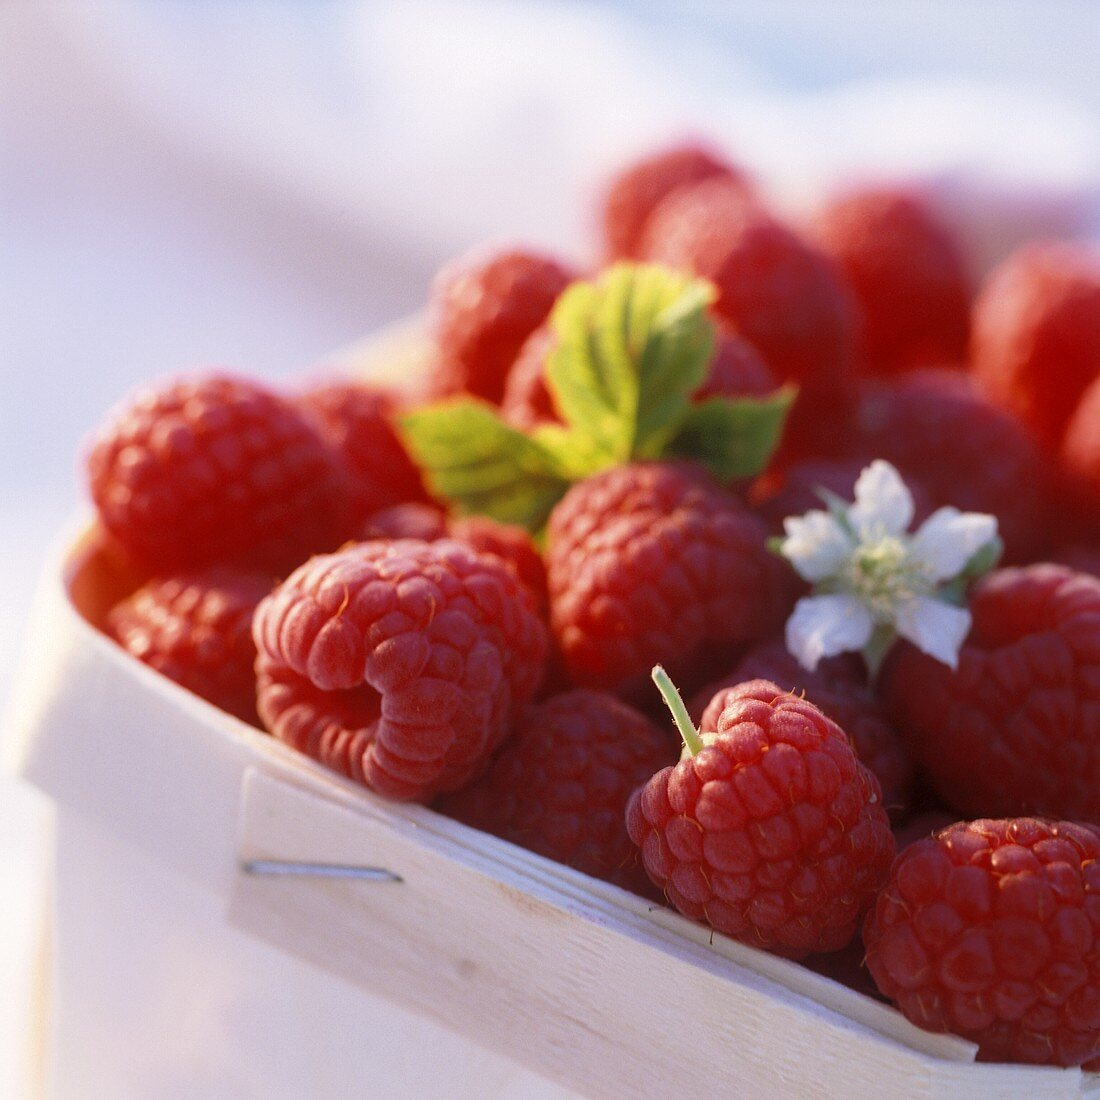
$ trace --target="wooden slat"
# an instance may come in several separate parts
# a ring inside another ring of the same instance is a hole
[[[308,877],[238,876],[231,895],[229,914],[232,924],[371,991],[380,992],[590,1097],[653,1095],[785,1097],[798,1096],[955,1096],[963,1086],[971,1100],[989,1097],[1079,1096],[1080,1073],[948,1062],[916,1052],[728,960],[696,942],[647,923],[627,911],[615,918],[604,908],[527,877],[409,821],[385,821],[251,769],[243,793],[240,858],[387,866],[402,876],[402,883],[371,883]]]

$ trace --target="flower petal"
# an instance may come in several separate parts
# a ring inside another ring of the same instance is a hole
[[[848,518],[862,540],[867,541],[880,539],[886,536],[898,536],[907,531],[914,515],[914,505],[912,496],[897,470],[888,462],[878,458],[862,471],[854,487],[855,503],[848,509]]]
[[[850,538],[835,518],[825,511],[813,510],[802,516],[787,517],[784,521],[786,536],[780,546],[780,553],[789,560],[797,572],[807,581],[817,582],[836,573],[844,560],[853,548]]]
[[[873,627],[872,619],[863,604],[853,597],[839,594],[804,597],[798,601],[786,625],[786,644],[788,649],[806,669],[814,670],[821,659],[850,651],[858,651],[869,641]]]
[[[895,623],[899,634],[906,638],[924,652],[953,669],[957,667],[959,650],[970,629],[972,616],[968,610],[928,597],[914,597],[898,606]]]
[[[950,505],[937,510],[922,525],[916,533],[910,545],[910,557],[926,566],[932,579],[937,582],[950,579],[958,575],[974,555],[997,536],[997,520],[994,516],[978,513],[963,513]]]

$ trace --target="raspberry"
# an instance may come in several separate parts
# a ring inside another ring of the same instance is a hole
[[[804,960],[802,965],[811,970],[875,1000],[884,1001],[864,963],[864,948],[861,940],[857,935],[847,947],[839,951],[826,954],[816,954]]]
[[[432,505],[411,503],[381,510],[369,518],[359,533],[362,540],[414,538],[429,542],[451,537],[481,553],[492,554],[509,565],[527,589],[540,613],[545,617],[548,609],[548,598],[545,566],[530,534],[520,526],[502,523],[487,517],[475,516],[448,520],[444,513]]]
[[[896,647],[883,668],[880,694],[912,751],[949,805],[964,816],[1035,814],[1091,820],[1100,819],[1100,581],[1060,566],[1045,564],[996,571],[974,586],[971,595],[972,629],[960,652],[957,672],[904,643]]]
[[[254,725],[258,725],[254,668],[256,651],[251,632],[252,617],[256,606],[271,590],[271,580],[265,576],[215,567],[207,570],[152,579],[113,608],[107,617],[107,631],[127,652],[214,705]]]
[[[854,291],[862,313],[864,352],[869,369],[887,375],[918,366],[943,366],[961,363],[966,359],[970,314],[970,286],[959,245],[918,194],[892,189],[869,188],[851,191],[830,204],[819,214],[813,229],[815,240],[843,273]]]
[[[723,647],[735,647],[775,631],[787,612],[786,566],[765,548],[766,528],[736,497],[716,488],[700,470],[659,464],[635,464],[608,470],[573,486],[552,512],[548,526],[547,572],[551,602],[551,621],[570,675],[576,684],[628,690],[657,661],[668,662],[695,684],[704,682],[709,672],[703,658],[723,659]]]
[[[671,195],[654,213],[646,235],[645,258],[712,280],[719,295],[714,307],[718,315],[756,348],[770,369],[781,379],[799,383],[800,397],[788,435],[798,447],[804,447],[803,436],[810,441],[835,435],[850,398],[848,382],[856,351],[856,317],[850,296],[826,258],[784,225],[720,181],[709,181]]]
[[[977,1043],[981,1060],[1078,1066],[1100,1054],[1100,959],[1094,945],[1100,941],[1100,836],[1094,828],[1074,823],[1018,818],[957,823],[908,847],[896,860],[889,880],[863,927],[868,966],[878,986],[913,1024],[932,1031],[954,1033]]]
[[[615,176],[608,189],[601,214],[606,255],[612,259],[638,258],[648,219],[660,202],[675,190],[710,179],[717,179],[747,194],[751,188],[742,173],[706,147],[693,143],[683,143],[658,152],[633,163]]]
[[[1100,546],[1088,544],[1069,544],[1061,547],[1049,556],[1049,561],[1058,564],[1064,565],[1076,571],[1100,578]]]
[[[1084,391],[1076,410],[1068,423],[1061,451],[1062,466],[1074,503],[1079,506],[1080,513],[1090,534],[1095,534],[1100,528],[1100,524],[1095,517],[1100,506],[1100,377]]]
[[[1019,418],[1050,450],[1056,450],[1065,425],[1084,390],[1100,371],[1100,257],[1076,244],[1033,243],[1015,252],[990,277],[975,303],[972,348],[973,373],[989,398]]]
[[[626,828],[640,849],[647,874],[680,912],[746,943],[793,957],[840,950],[853,939],[859,918],[885,880],[895,847],[876,779],[856,758],[843,731],[812,704],[760,679],[731,690],[715,723],[701,727],[702,748],[687,746],[696,753],[661,771],[630,798]]]
[[[448,536],[447,517],[441,509],[431,504],[415,502],[409,502],[391,506],[380,510],[369,516],[358,531],[358,537],[361,541],[380,540],[414,539],[431,542]]]
[[[752,487],[749,500],[774,530],[781,532],[784,518],[799,516],[811,510],[822,508],[823,502],[819,490],[825,490],[845,501],[852,500],[855,483],[868,462],[866,458],[838,458],[834,459],[805,459],[791,464],[784,469],[767,471]],[[919,524],[934,511],[927,489],[907,470],[904,480],[914,499],[914,523]]]
[[[773,393],[778,387],[778,382],[755,348],[747,340],[720,326],[717,336],[707,378],[694,394],[694,401],[701,402],[713,397],[735,398],[740,397],[761,397]]]
[[[549,325],[543,325],[532,334],[524,344],[507,377],[501,403],[502,416],[511,425],[522,431],[529,431],[542,424],[561,421],[545,379],[546,360],[556,344],[556,336]]]
[[[390,798],[425,800],[441,792],[456,789],[476,776],[510,730],[514,717],[538,687],[547,650],[546,632],[514,574],[498,560],[451,541],[429,542],[409,541],[363,543],[305,563],[259,606],[255,618],[259,713],[266,727],[280,740]]]
[[[909,819],[901,826],[894,829],[894,834],[897,852],[901,853],[912,844],[925,839],[957,822],[957,815],[941,810],[927,810]]]
[[[501,406],[504,418],[515,427],[527,431],[544,423],[558,422],[560,418],[545,379],[545,362],[555,343],[554,333],[545,325],[526,342],[508,378]],[[712,397],[766,396],[778,389],[778,383],[753,347],[746,340],[721,327],[718,332],[707,378],[695,392],[694,401],[700,402]]]
[[[464,257],[441,272],[434,287],[432,304],[433,326],[440,359],[433,388],[440,395],[468,392],[494,403],[501,402],[506,377],[526,339],[545,321],[556,299],[575,276],[554,259],[528,252],[508,251],[485,257]]]
[[[481,553],[494,555],[512,567],[520,580],[531,595],[538,610],[545,616],[548,609],[546,566],[528,531],[519,525],[506,524],[486,517],[472,516],[452,520],[449,525],[449,536]]]
[[[743,682],[763,679],[779,684],[794,693],[803,695],[846,733],[859,760],[874,773],[882,789],[883,804],[894,820],[900,819],[908,809],[914,776],[913,765],[901,741],[867,687],[859,660],[840,658],[823,661],[813,673],[805,670],[780,642],[769,642],[751,649],[727,677],[700,692],[692,708],[701,714],[701,723],[706,728],[714,728],[728,694]]]
[[[397,404],[394,396],[379,388],[352,382],[335,382],[309,390],[298,399],[298,405],[313,417],[320,433],[339,454],[351,476],[350,511],[355,522],[383,508],[409,501],[425,501],[427,497],[420,473],[405,449],[394,426]]]
[[[978,396],[966,376],[946,371],[916,371],[893,383],[865,384],[859,406],[856,428],[848,443],[860,458],[882,458],[894,464],[906,479],[914,478],[928,490],[933,505],[994,514],[1009,558],[1018,562],[1030,559],[1040,550],[1046,537],[1049,472],[1043,453],[1013,419]]]
[[[632,792],[676,757],[670,738],[632,708],[606,692],[577,690],[553,697],[525,713],[513,737],[503,746],[485,777],[442,802],[441,810],[471,825],[591,875],[639,892],[650,889],[624,825],[625,805]]]
[[[104,525],[136,560],[163,573],[223,562],[281,571],[293,567],[314,551],[331,549],[346,536],[347,476],[337,458],[295,407],[255,383],[218,374],[180,381],[140,393],[102,430],[87,459],[90,491]]]

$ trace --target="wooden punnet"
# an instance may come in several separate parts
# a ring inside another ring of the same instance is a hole
[[[47,1092],[60,1097],[558,1097],[928,1097],[1001,1100],[1100,1096],[1100,1078],[1072,1070],[975,1063],[972,1043],[915,1029],[894,1010],[791,962],[745,947],[649,902],[414,805],[389,804],[198,699],[123,653],[93,626],[123,583],[89,528],[63,546],[46,571],[9,738],[16,769],[53,799],[57,812],[57,865],[46,1070]]]

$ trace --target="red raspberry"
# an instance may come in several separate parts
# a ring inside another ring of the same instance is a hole
[[[958,823],[907,848],[896,860],[888,883],[864,925],[867,964],[880,990],[892,999],[911,1022],[930,1031],[955,1033],[977,1043],[982,1060],[1077,1066],[1100,1054],[1100,954],[1100,836],[1095,829],[1074,823],[1018,818]]]
[[[972,354],[974,375],[988,397],[1021,419],[1051,450],[1056,450],[1066,423],[1085,389],[1100,371],[1100,257],[1080,245],[1033,243],[1015,252],[990,277],[975,303]]]
[[[1044,455],[1012,418],[980,397],[965,376],[953,372],[923,371],[912,373],[894,383],[864,385],[855,430],[848,442],[861,459],[882,458],[894,464],[906,479],[917,479],[928,491],[934,507],[952,505],[963,510],[995,514],[1009,560],[1029,560],[1042,548],[1047,532],[1047,501],[1050,490],[1049,470]]]
[[[869,369],[879,373],[893,373],[914,367],[955,365],[965,361],[969,334],[971,291],[960,246],[919,194],[894,189],[868,188],[851,191],[830,204],[819,215],[813,229],[815,240],[847,278],[862,310],[864,351]]]
[[[448,519],[444,513],[432,505],[411,503],[385,509],[369,517],[360,534],[362,540],[413,538],[431,542],[450,537],[482,553],[493,554],[511,567],[529,592],[541,614],[545,617],[548,607],[546,572],[542,558],[530,534],[521,526],[502,523],[484,516]]]
[[[1100,546],[1087,544],[1069,544],[1061,547],[1049,556],[1049,561],[1058,564],[1064,565],[1076,571],[1100,578]]]
[[[855,483],[868,462],[868,458],[839,458],[835,459],[806,459],[792,464],[784,469],[768,471],[752,486],[749,500],[776,532],[782,531],[783,519],[825,507],[819,491],[824,489],[845,501],[852,501]],[[905,482],[914,499],[914,524],[918,524],[928,517],[934,509],[927,491],[909,470],[905,472]]]
[[[709,181],[674,194],[655,211],[646,236],[645,257],[711,280],[719,290],[715,311],[739,334],[750,341],[779,379],[795,381],[801,386],[800,419],[794,426],[795,438],[835,433],[849,397],[848,380],[856,352],[856,318],[853,301],[827,260],[793,231],[719,181]]]
[[[710,179],[718,179],[746,194],[752,189],[744,175],[710,149],[694,143],[684,143],[657,152],[630,165],[613,178],[603,202],[602,225],[606,255],[611,259],[635,259],[641,256],[640,248],[649,217],[661,201],[676,190]]]
[[[433,389],[440,395],[468,392],[494,403],[501,402],[505,380],[524,342],[546,319],[557,298],[575,276],[555,259],[529,252],[509,251],[488,256],[464,257],[442,270],[435,283],[431,308],[435,337],[440,357]]]
[[[913,844],[926,839],[957,822],[957,815],[941,810],[927,810],[909,819],[902,826],[894,828],[894,834],[897,852],[900,853]]]
[[[541,678],[547,647],[546,632],[513,572],[496,559],[451,541],[428,543],[409,541],[364,543],[307,561],[258,607],[253,627],[257,646],[258,708],[265,725],[277,738],[390,798],[425,800],[471,781],[506,736],[518,710],[531,698]]]
[[[627,809],[627,831],[641,850],[645,871],[679,911],[747,943],[793,957],[840,950],[853,939],[859,917],[884,882],[895,847],[876,778],[856,758],[843,731],[815,706],[762,679],[743,684],[729,693],[715,726],[702,726],[703,749],[658,773],[632,797]]]
[[[355,522],[383,508],[409,501],[423,501],[428,499],[420,474],[397,434],[394,422],[398,407],[395,397],[381,388],[353,382],[336,382],[312,389],[298,399],[298,405],[312,417],[322,435],[338,452],[351,476],[351,512]]]
[[[1100,580],[1059,566],[1045,564],[995,571],[976,585],[971,594],[972,629],[960,652],[957,672],[906,644],[898,644],[884,667],[879,691],[911,750],[948,804],[965,816],[1035,813],[1088,820],[1100,819]]]
[[[281,570],[291,568],[313,552],[335,547],[346,534],[347,476],[336,456],[293,405],[252,382],[225,376],[213,375],[176,382],[140,393],[103,428],[88,457],[89,487],[103,523],[131,555],[153,569],[167,572],[223,562]]]
[[[1062,466],[1074,504],[1078,505],[1080,515],[1089,534],[1096,534],[1100,529],[1100,521],[1096,518],[1100,508],[1100,377],[1084,391],[1076,410],[1068,423],[1061,451]]]
[[[721,326],[716,337],[715,347],[707,377],[694,394],[694,402],[701,402],[713,397],[731,398],[768,396],[778,388],[778,382],[755,348],[747,340]]]
[[[545,325],[526,342],[508,378],[501,406],[504,419],[517,428],[528,431],[544,423],[560,422],[560,418],[545,379],[545,361],[555,345],[555,336]],[[745,340],[727,330],[719,329],[707,378],[694,393],[696,403],[714,397],[766,396],[779,388],[775,378],[753,347]]]
[[[525,713],[514,736],[502,748],[485,777],[442,802],[441,810],[471,825],[591,875],[638,892],[649,892],[649,882],[640,867],[637,851],[626,832],[624,817],[628,797],[657,770],[674,761],[676,754],[669,737],[631,707],[603,691],[577,690],[553,697]]]
[[[836,952],[812,955],[801,963],[806,968],[864,995],[879,1001],[886,1001],[877,989],[864,962],[864,950],[861,938],[857,935],[846,948]]]
[[[883,804],[894,820],[902,818],[909,807],[914,767],[900,739],[868,689],[865,675],[858,659],[839,658],[823,661],[815,672],[806,671],[787,650],[782,642],[763,643],[749,651],[729,675],[700,692],[693,704],[693,712],[698,706],[704,728],[714,728],[725,705],[725,698],[743,682],[760,679],[771,681],[807,698],[848,735],[858,758],[874,773],[882,789]]]
[[[658,660],[670,663],[694,685],[705,681],[709,671],[702,658],[723,659],[722,647],[735,647],[775,631],[788,611],[785,583],[790,571],[765,547],[766,528],[736,497],[718,489],[698,470],[659,464],[635,464],[608,470],[573,486],[551,514],[548,526],[547,572],[551,599],[551,621],[571,678],[580,685],[618,689],[631,688]]]
[[[359,530],[358,537],[361,541],[380,540],[415,539],[430,542],[447,537],[448,531],[446,514],[438,507],[428,503],[410,502],[384,508],[370,515]]]
[[[549,325],[543,325],[532,334],[524,344],[507,377],[501,404],[502,417],[511,425],[522,431],[528,432],[542,424],[559,422],[560,418],[545,379],[545,367],[547,358],[555,346],[557,338]]]
[[[548,590],[545,564],[529,532],[521,526],[502,523],[486,517],[473,516],[451,520],[449,526],[450,537],[470,546],[481,553],[492,554],[511,566],[534,600],[535,605],[544,616],[548,609]]]
[[[251,631],[252,617],[257,604],[271,591],[272,581],[265,576],[222,568],[152,579],[113,608],[107,619],[107,630],[127,652],[214,705],[254,725],[258,725],[254,668],[256,653]]]

